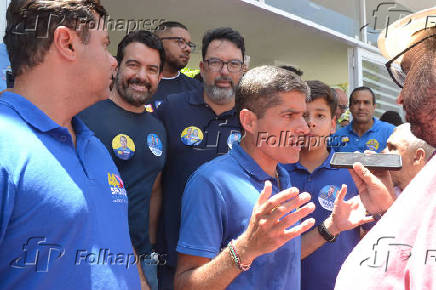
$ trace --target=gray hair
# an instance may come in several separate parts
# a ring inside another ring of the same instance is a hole
[[[397,132],[401,134],[405,134],[403,136],[407,140],[408,146],[408,150],[411,151],[415,151],[420,148],[423,149],[426,155],[426,160],[428,161],[433,154],[435,150],[435,148],[430,145],[425,141],[416,137],[411,131],[410,128],[410,123],[404,123],[394,129],[394,132]]]

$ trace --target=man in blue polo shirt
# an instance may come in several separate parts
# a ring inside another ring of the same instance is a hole
[[[305,191],[310,193],[316,206],[315,211],[308,216],[315,219],[318,226],[302,236],[301,289],[310,290],[316,290],[320,289],[327,290],[334,288],[336,277],[342,264],[347,256],[360,239],[360,224],[370,221],[370,218],[365,218],[366,211],[359,199],[357,190],[350,174],[347,169],[339,169],[330,167],[330,163],[334,150],[327,147],[327,141],[330,134],[334,133],[336,126],[336,120],[335,115],[337,103],[337,98],[333,96],[330,87],[319,81],[307,81],[310,88],[311,99],[307,104],[307,110],[305,114],[305,118],[309,128],[307,143],[302,149],[298,163],[284,165],[291,177],[292,185],[296,187],[301,191]],[[347,185],[346,197],[340,190],[343,184]],[[354,205],[360,205],[355,211],[351,211]],[[349,201],[343,202],[344,197]]]
[[[160,173],[164,166],[166,154],[166,132],[161,122],[150,113],[145,111],[144,105],[156,90],[161,76],[162,64],[164,60],[164,51],[160,40],[149,31],[135,31],[126,35],[118,45],[117,59],[119,64],[114,82],[114,87],[110,95],[110,99],[99,102],[79,114],[79,116],[104,144],[115,162],[125,183],[129,201],[129,223],[131,240],[136,252],[140,259],[144,275],[143,282],[146,280],[151,289],[157,289],[157,264],[151,260],[152,246],[156,241],[156,235],[158,215],[161,206]]]
[[[155,33],[162,41],[165,52],[165,60],[163,68],[163,75],[156,92],[148,103],[152,106],[152,110],[157,108],[161,104],[165,97],[171,94],[181,93],[185,91],[196,89],[201,87],[201,83],[194,79],[186,76],[180,72],[189,62],[191,53],[195,52],[196,45],[191,42],[191,37],[186,26],[176,21],[168,21],[159,25],[156,30]]]
[[[107,49],[109,42],[108,33],[102,26],[105,13],[104,7],[93,1],[75,1],[76,5],[63,1],[46,1],[36,0],[27,6],[28,1],[11,1],[7,13],[7,27],[4,39],[9,53],[13,72],[16,77],[15,88],[1,95],[0,102],[0,289],[136,289],[140,287],[133,251],[128,234],[126,190],[117,169],[103,145],[81,121],[74,116],[85,108],[108,96],[111,77],[116,66],[116,61]],[[35,28],[29,31],[22,23],[37,23],[46,23]],[[82,25],[80,29],[76,27],[78,14]],[[87,27],[89,23],[98,23],[98,28]],[[49,21],[58,16],[60,21]],[[48,33],[51,37],[40,37]]]
[[[233,140],[241,138],[240,124],[234,108],[235,98],[234,99],[235,89],[243,73],[243,62],[245,50],[243,37],[236,31],[229,28],[220,28],[206,32],[204,37],[202,50],[203,60],[200,64],[200,69],[204,79],[204,88],[183,93],[168,96],[156,112],[157,116],[163,123],[167,131],[168,145],[168,154],[162,177],[163,195],[163,206],[159,224],[158,247],[159,253],[168,255],[166,265],[159,267],[159,279],[160,289],[173,289],[173,279],[177,260],[176,245],[179,237],[181,197],[188,178],[200,165],[220,155],[227,153],[232,144]]]
[[[308,219],[299,224],[298,221],[314,209],[313,202],[295,210],[310,199],[310,195],[306,193],[298,194],[297,188],[290,188],[289,176],[279,163],[291,163],[297,161],[301,147],[296,141],[306,133],[308,129],[303,117],[305,110],[308,87],[297,75],[287,70],[272,66],[262,66],[248,71],[241,80],[236,93],[236,107],[245,134],[240,143],[233,143],[233,148],[229,153],[203,165],[191,177],[186,187],[183,197],[180,236],[177,248],[179,255],[175,284],[175,289],[300,289],[300,234],[314,225],[314,219]],[[282,144],[275,143],[284,131],[291,137]]]
[[[336,151],[347,152],[351,152],[358,151],[363,152],[366,150],[380,152],[386,147],[388,138],[393,133],[394,125],[379,120],[374,117],[373,118],[376,105],[376,100],[375,95],[371,89],[367,87],[359,87],[354,89],[350,96],[350,111],[353,117],[352,122],[347,126],[338,130],[332,138],[332,145]]]

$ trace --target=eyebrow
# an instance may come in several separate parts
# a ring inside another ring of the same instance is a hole
[[[295,113],[293,114],[298,113],[296,114],[300,113],[304,113],[306,111],[300,111],[292,109],[287,109],[285,110],[280,112],[280,114],[287,113]]]

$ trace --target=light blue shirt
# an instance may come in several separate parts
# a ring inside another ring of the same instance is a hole
[[[374,122],[372,127],[366,132],[362,136],[358,136],[353,130],[352,126],[353,122],[352,122],[347,126],[340,129],[333,135],[330,142],[330,146],[334,147],[334,150],[338,152],[356,152],[354,151],[364,152],[365,150],[369,150],[373,151],[380,152],[387,146],[387,140],[393,132],[395,126],[389,123],[381,121],[373,117]]]

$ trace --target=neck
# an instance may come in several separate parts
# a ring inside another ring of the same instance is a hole
[[[109,98],[118,106],[122,108],[123,110],[132,112],[137,113],[143,113],[145,110],[145,105],[135,106],[127,102],[119,95],[118,91],[114,86],[113,90],[112,90]]]
[[[276,172],[278,162],[277,161],[272,159],[268,156],[263,153],[255,144],[255,143],[250,141],[250,139],[246,138],[250,136],[246,136],[241,140],[240,145],[254,160],[268,175],[275,178],[277,175],[277,170]]]
[[[319,148],[315,150],[310,151],[308,150],[302,150],[300,154],[300,158],[299,162],[311,173],[317,168],[322,165],[323,162],[327,159],[329,155],[329,151],[328,151],[326,146],[322,146],[322,148]]]
[[[352,123],[352,127],[354,132],[358,134],[358,136],[362,136],[364,134],[373,126],[374,121],[371,117],[371,119],[369,122],[365,123],[358,123],[354,121]]]
[[[215,104],[207,95],[205,91],[203,94],[203,95],[205,103],[210,106],[217,116],[221,115],[224,112],[232,110],[234,108],[235,102],[234,97],[229,103],[221,105]]]
[[[162,73],[163,77],[167,78],[171,78],[176,77],[179,71],[165,63],[163,67]]]

